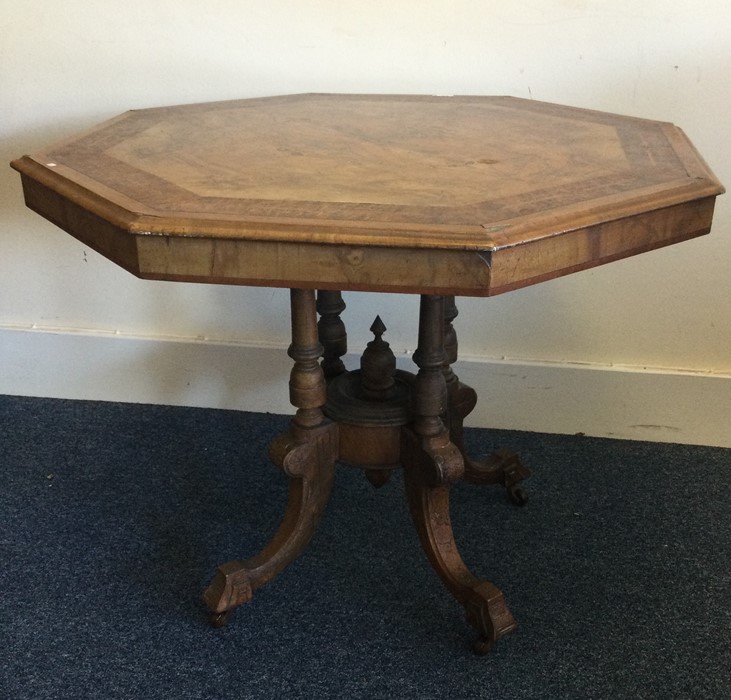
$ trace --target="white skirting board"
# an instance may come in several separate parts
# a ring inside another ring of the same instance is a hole
[[[7,328],[0,331],[0,394],[192,406],[291,414],[287,385],[291,362],[283,347],[262,347],[197,340],[132,337],[108,333],[75,333]],[[640,368],[480,359],[463,359],[454,366],[459,378],[478,392],[478,405],[465,423],[470,426],[566,434],[581,433],[594,436],[731,447],[731,375]],[[415,369],[409,358],[399,358],[399,367]],[[346,359],[350,368],[357,367],[357,355]]]

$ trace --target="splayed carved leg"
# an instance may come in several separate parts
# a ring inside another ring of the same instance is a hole
[[[443,367],[448,397],[447,420],[452,441],[456,444],[465,459],[465,481],[477,484],[495,484],[504,486],[511,501],[517,505],[524,505],[527,501],[527,496],[521,485],[522,481],[530,476],[530,471],[521,461],[517,453],[507,449],[501,449],[481,459],[475,459],[469,456],[465,450],[463,436],[463,423],[466,416],[474,409],[477,399],[475,391],[461,382],[453,371],[452,365],[458,358],[458,344],[453,322],[458,313],[453,295],[445,298],[444,335],[445,361]]]
[[[326,399],[324,374],[317,361],[322,353],[317,335],[314,292],[294,289],[292,293],[292,343],[289,352],[294,361],[290,382],[291,403],[298,409],[287,432],[273,441],[270,447],[270,458],[290,477],[287,509],[279,529],[261,553],[250,559],[231,561],[219,567],[212,582],[203,595],[211,614],[211,621],[216,627],[225,624],[234,608],[250,600],[254,591],[272,579],[302,552],[309,542],[330,496],[338,447],[338,427],[324,417],[321,409]]]
[[[414,426],[402,429],[402,459],[411,514],[422,545],[431,563],[445,585],[466,610],[468,619],[478,632],[478,638],[473,647],[477,653],[487,653],[496,641],[514,629],[516,624],[505,603],[503,595],[494,584],[479,579],[469,571],[459,553],[453,534],[449,510],[449,493],[451,483],[464,476],[465,464],[460,449],[451,441],[449,431],[441,419],[447,408],[447,388],[443,368],[443,331],[444,297],[422,296],[418,348],[414,357],[419,369],[414,388]]]

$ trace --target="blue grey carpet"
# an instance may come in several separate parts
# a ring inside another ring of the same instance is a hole
[[[278,524],[285,503],[285,479],[265,458],[268,441],[287,426],[287,417],[215,410],[0,397],[0,591],[0,698],[10,700],[143,698],[147,699],[304,698],[662,698],[731,698],[731,450],[501,431],[468,430],[466,440],[476,454],[504,445],[516,448],[533,471],[526,508],[513,507],[500,490],[459,485],[453,489],[453,524],[467,565],[500,586],[520,626],[486,657],[474,657],[468,647],[473,635],[460,609],[424,560],[409,518],[400,475],[376,492],[356,470],[340,467],[333,496],[318,533],[306,553],[236,613],[225,629],[209,628],[200,596],[219,562],[255,554]]]

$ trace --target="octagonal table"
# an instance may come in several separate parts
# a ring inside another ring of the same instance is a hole
[[[516,626],[498,587],[471,574],[455,546],[449,515],[449,487],[456,479],[503,485],[517,505],[526,502],[521,482],[529,473],[517,455],[504,449],[478,461],[464,451],[461,425],[476,403],[475,391],[461,383],[451,368],[457,357],[455,295],[490,296],[705,234],[710,230],[715,198],[724,190],[681,131],[671,124],[505,97],[302,95],[134,110],[37,154],[16,160],[28,206],[92,248],[143,279],[290,287],[292,326],[290,397],[296,411],[289,430],[272,443],[269,455],[290,477],[288,506],[280,528],[259,555],[221,565],[204,596],[215,624],[224,624],[235,607],[247,601],[306,547],[329,497],[336,461],[362,467],[375,487],[384,483],[393,469],[403,465],[411,513],[427,556],[478,632],[475,651],[484,652]],[[347,350],[342,290],[421,294],[416,375],[397,369],[378,316],[372,327],[374,339],[363,352],[360,369],[347,372],[341,359]]]

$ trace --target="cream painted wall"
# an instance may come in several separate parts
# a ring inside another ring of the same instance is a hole
[[[731,186],[731,5],[725,0],[526,0],[371,0],[323,0],[308,2],[232,0],[128,0],[123,3],[84,1],[0,0],[0,126],[3,163],[130,108],[306,91],[507,94],[669,121],[682,126],[722,181]],[[459,326],[461,349],[469,357],[547,362],[613,364],[731,374],[731,195],[718,199],[715,227],[710,236],[489,300],[462,300]],[[0,363],[3,352],[2,330],[35,329],[59,332],[113,332],[122,336],[200,338],[255,345],[284,345],[289,341],[286,291],[145,282],[133,278],[24,208],[17,175],[6,166],[0,167]],[[349,331],[354,351],[369,339],[367,331],[376,309],[390,328],[388,338],[397,353],[410,353],[415,343],[415,297],[347,295]]]

